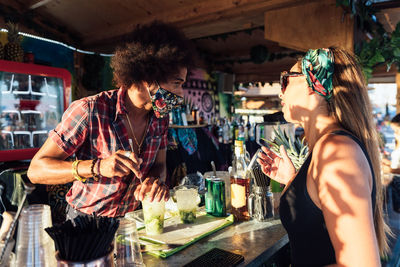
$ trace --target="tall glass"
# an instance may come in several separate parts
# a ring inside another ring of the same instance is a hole
[[[114,245],[116,256],[116,267],[125,267],[144,266],[142,255],[140,249],[140,245],[137,232],[135,220],[124,219],[120,219],[120,224],[118,229],[116,233]]]
[[[159,202],[155,200],[151,203],[149,194],[148,192],[142,202],[145,227],[146,233],[149,235],[157,235],[162,233],[163,231],[164,224],[165,202],[163,198],[160,202],[159,200]]]
[[[200,198],[198,192],[198,187],[193,185],[186,185],[174,187],[174,194],[176,198],[178,208],[181,220],[184,223],[192,223],[196,220],[197,207],[200,202]]]
[[[52,226],[50,206],[46,205],[41,205],[31,205],[24,208],[21,213],[19,220],[16,253],[16,266],[36,266],[51,267],[56,266],[55,249],[54,242],[44,230],[46,228]]]

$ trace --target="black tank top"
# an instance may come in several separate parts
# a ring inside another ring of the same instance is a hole
[[[336,263],[335,252],[327,231],[322,211],[317,207],[311,199],[308,193],[306,183],[308,170],[312,156],[310,152],[310,154],[300,169],[295,178],[281,197],[279,210],[282,223],[288,234],[291,251],[292,266],[296,267],[303,266],[322,266]],[[344,135],[351,137],[362,149],[367,159],[371,169],[373,185],[371,196],[372,200],[372,207],[375,207],[375,196],[376,192],[374,174],[371,162],[364,145],[354,136],[344,131],[337,131],[332,134]]]

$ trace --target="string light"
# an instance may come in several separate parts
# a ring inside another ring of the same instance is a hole
[[[39,40],[55,44],[60,45],[75,51],[80,53],[89,54],[95,54],[95,52],[83,50],[73,47],[61,42],[46,38],[30,34],[22,32],[19,32],[17,33],[23,36]],[[111,54],[99,53],[100,56],[109,57],[111,57],[115,54]],[[8,30],[6,29],[1,28],[0,31],[1,32],[8,32]]]

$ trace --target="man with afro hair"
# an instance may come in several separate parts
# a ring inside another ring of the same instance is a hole
[[[137,208],[139,203],[147,194],[154,202],[169,198],[169,190],[165,184],[166,172],[166,148],[167,144],[168,114],[171,109],[180,105],[183,99],[182,86],[186,79],[187,71],[192,65],[193,50],[190,42],[181,31],[170,25],[157,21],[152,23],[138,26],[126,39],[126,43],[117,49],[111,63],[115,81],[119,89],[104,92],[74,101],[63,115],[61,123],[49,134],[48,139],[32,160],[27,175],[33,183],[50,184],[62,184],[74,182],[66,197],[68,204],[67,219],[72,219],[79,215],[90,215],[94,213],[99,216],[120,217]],[[74,153],[75,161],[66,160]]]

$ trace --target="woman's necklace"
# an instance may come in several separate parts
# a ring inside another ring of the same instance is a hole
[[[146,126],[145,131],[142,138],[140,144],[138,141],[133,130],[133,128],[130,121],[128,114],[127,113],[125,114],[130,128],[131,132],[136,144],[137,144],[138,148],[138,153],[140,156],[141,152],[141,148],[147,132],[149,123],[149,119],[147,118],[146,122]]]

